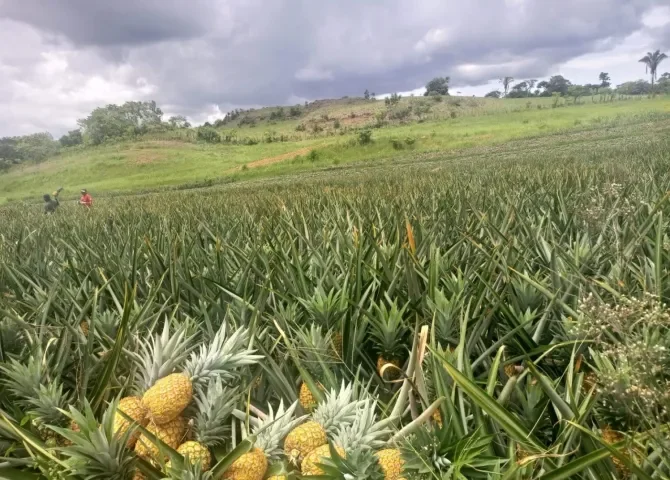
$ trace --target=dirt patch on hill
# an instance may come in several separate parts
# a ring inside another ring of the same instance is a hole
[[[305,147],[294,151],[279,155],[265,158],[251,162],[246,165],[250,168],[256,168],[276,163],[283,161],[292,159],[298,156],[307,154],[316,147]]]

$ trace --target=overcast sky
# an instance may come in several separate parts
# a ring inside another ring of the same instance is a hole
[[[496,79],[507,74],[517,79],[540,78],[559,73],[578,83],[595,83],[600,71],[609,71],[614,84],[645,77],[644,65],[636,62],[649,50],[670,51],[670,0],[180,0],[0,0],[0,137],[48,130],[56,136],[76,127],[76,121],[98,106],[130,100],[155,99],[167,114],[184,114],[196,123],[218,118],[231,108],[296,103],[317,99],[359,95],[367,88],[379,94],[393,91],[407,92],[418,89],[434,76],[451,76],[452,91],[480,95],[498,87]],[[670,71],[670,59],[658,72]]]

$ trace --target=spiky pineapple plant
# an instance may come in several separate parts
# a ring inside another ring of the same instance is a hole
[[[220,379],[216,378],[211,380],[206,390],[200,390],[195,399],[196,413],[192,422],[191,432],[192,440],[188,440],[180,444],[176,449],[189,463],[198,463],[203,471],[208,471],[212,463],[212,448],[221,445],[225,442],[230,431],[229,417],[232,413],[238,400],[238,393],[236,389],[224,387]]]
[[[377,422],[376,410],[377,406],[376,401],[366,400],[357,408],[355,420],[350,424],[341,425],[332,439],[332,444],[325,444],[313,450],[304,457],[301,466],[301,472],[303,476],[323,475],[322,466],[324,459],[331,458],[331,449],[335,450],[340,457],[346,458],[352,455],[357,455],[365,450],[371,452],[383,446],[391,431],[387,427],[387,422]],[[393,455],[389,455],[385,450],[381,455],[377,455],[378,465],[384,472],[388,471],[392,475],[397,469],[397,463]]]
[[[325,396],[325,400],[316,407],[310,420],[298,426],[289,432],[285,440],[284,449],[290,460],[294,463],[299,465],[308,454],[317,448],[327,444],[328,440],[332,438],[338,429],[354,421],[362,402],[354,397],[354,385],[343,383],[339,390],[331,389]]]
[[[218,377],[227,380],[233,379],[241,367],[252,365],[261,357],[248,348],[248,329],[238,329],[226,339],[226,324],[224,323],[209,344],[200,346],[199,350],[193,352],[183,366],[183,370],[178,373],[171,373],[159,378],[143,394],[142,401],[148,410],[150,421],[157,425],[162,425],[176,419],[192,401],[194,389],[202,388],[212,378]],[[170,370],[166,368],[166,364],[174,368],[178,366],[172,358],[166,358],[156,369],[157,361],[146,357],[156,352],[146,349],[142,364],[144,368],[143,379],[151,379]],[[176,351],[184,350],[175,348]]]
[[[378,374],[394,380],[400,376],[401,361],[406,354],[406,346],[405,342],[408,329],[405,323],[404,317],[407,306],[399,308],[395,302],[389,301],[389,307],[384,301],[374,304],[371,311],[370,332],[377,357],[376,363]]]
[[[325,374],[324,370],[330,368],[333,359],[329,354],[330,337],[329,332],[324,332],[322,327],[313,323],[308,327],[304,327],[295,329],[294,337],[296,341],[296,348],[303,366],[317,383],[319,387],[323,389],[323,383],[325,380]],[[299,399],[301,407],[307,412],[311,412],[317,406],[317,401],[313,393],[305,382],[301,382],[299,389]]]
[[[281,401],[276,413],[270,405],[268,415],[257,424],[252,433],[256,434],[256,439],[253,450],[239,457],[224,473],[223,478],[230,480],[263,480],[268,468],[268,463],[277,460],[281,452],[281,442],[288,432],[302,421],[305,417],[295,418],[294,413],[298,404],[297,401],[286,409]]]

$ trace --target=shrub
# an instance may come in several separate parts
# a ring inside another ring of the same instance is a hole
[[[455,111],[451,111],[450,113],[450,117],[453,119],[457,117],[457,113]]]
[[[301,110],[300,106],[293,106],[295,107],[291,107],[289,111],[289,115],[292,117],[297,117],[301,115]]]
[[[372,143],[372,131],[368,129],[366,129],[359,132],[358,139],[359,144],[364,145],[366,145]]]
[[[197,138],[204,141],[208,143],[218,143],[222,140],[219,134],[214,128],[208,126],[204,126],[197,129]]]
[[[404,148],[404,145],[402,141],[394,137],[390,139],[390,141],[392,145],[395,150],[400,150]]]
[[[308,158],[311,162],[315,162],[318,159],[319,155],[317,151],[318,150],[311,150],[309,154],[308,153]]]
[[[302,132],[306,131],[306,126],[304,124],[300,124],[295,127],[296,132],[297,131]]]
[[[336,129],[339,129],[341,125],[339,119],[335,119],[333,123],[333,127]]]
[[[413,137],[409,137],[409,136],[405,138],[405,143],[406,145],[411,147],[412,146],[416,143],[416,139]]]
[[[410,115],[412,111],[411,107],[397,107],[389,110],[389,118],[396,120],[403,120],[407,119]]]

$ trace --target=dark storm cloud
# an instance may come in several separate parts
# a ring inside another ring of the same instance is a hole
[[[48,63],[51,69],[59,67],[52,55],[44,59],[44,49],[69,51],[61,60],[67,64],[60,79],[68,89],[66,73],[76,79],[95,79],[90,103],[109,92],[110,101],[126,98],[135,90],[137,98],[152,98],[176,112],[196,116],[218,104],[223,111],[236,106],[263,105],[358,94],[367,88],[378,93],[416,89],[435,75],[450,75],[455,86],[482,84],[506,74],[519,78],[541,77],[555,72],[558,64],[587,53],[611,49],[632,33],[643,29],[643,15],[654,7],[666,5],[668,0],[480,0],[458,1],[432,0],[221,0],[118,0],[114,2],[85,0],[0,0],[0,19],[10,19],[15,30],[21,25],[42,36],[41,45],[17,46],[18,54],[0,53],[0,84],[4,76],[26,91],[40,78],[36,68],[13,68],[22,60],[32,65]],[[667,42],[670,24],[653,28],[653,36]],[[82,80],[71,80],[76,88]],[[3,74],[3,62],[10,67]]]
[[[0,3],[0,16],[30,24],[46,32],[66,37],[76,44],[106,46],[121,44],[126,45],[135,45],[171,39],[188,38],[202,34],[206,29],[212,15],[218,13],[213,2],[194,0],[186,2],[175,0],[62,0],[58,1],[26,0],[6,0]]]

